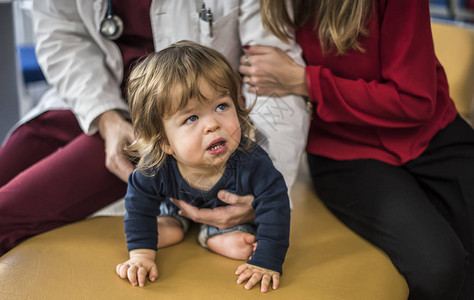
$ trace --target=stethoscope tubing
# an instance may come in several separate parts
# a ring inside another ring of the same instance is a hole
[[[108,0],[107,3],[108,7],[107,8],[107,13],[105,17],[102,21],[100,25],[100,33],[106,38],[110,40],[116,40],[121,36],[123,32],[124,26],[123,22],[119,16],[113,14],[112,5],[112,1]]]

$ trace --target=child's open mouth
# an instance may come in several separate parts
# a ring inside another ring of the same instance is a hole
[[[213,155],[218,155],[226,151],[227,147],[227,144],[225,140],[224,139],[220,139],[212,142],[210,146],[207,149],[208,152]]]
[[[218,142],[214,144],[209,147],[208,146],[208,150],[212,150],[210,151],[216,150],[224,146],[226,142],[225,141],[222,141]]]

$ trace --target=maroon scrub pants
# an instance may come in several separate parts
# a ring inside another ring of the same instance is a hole
[[[59,110],[45,113],[18,128],[0,149],[0,256],[22,241],[29,237],[63,225],[83,219],[110,203],[124,196],[127,185],[105,168],[104,142],[98,134],[88,136],[82,132],[72,112]]]

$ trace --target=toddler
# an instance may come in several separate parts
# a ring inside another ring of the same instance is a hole
[[[286,185],[281,174],[276,170],[266,152],[252,141],[252,126],[248,117],[250,110],[244,109],[238,103],[241,87],[241,79],[221,54],[210,48],[189,41],[180,41],[159,52],[150,54],[133,69],[127,85],[127,93],[133,125],[137,139],[127,150],[138,159],[137,169],[130,175],[125,202],[127,212],[125,216],[125,230],[130,259],[118,265],[116,271],[120,277],[127,278],[134,285],[144,286],[147,274],[151,282],[155,281],[158,275],[155,259],[157,249],[175,244],[182,240],[189,222],[178,214],[178,209],[169,198],[181,199],[199,208],[212,208],[226,204],[217,198],[217,192],[224,190],[240,195],[251,194],[255,197],[252,204],[255,211],[254,222],[223,230],[209,225],[201,225],[199,240],[202,245],[217,253],[230,258],[248,261],[237,268],[238,284],[247,281],[245,288],[249,289],[261,281],[261,291],[266,293],[271,281],[273,290],[277,288],[289,242],[290,211]]]

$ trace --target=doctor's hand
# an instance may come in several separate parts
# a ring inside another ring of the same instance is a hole
[[[224,190],[218,191],[218,198],[222,201],[229,204],[228,206],[223,206],[212,209],[205,209],[207,208],[200,209],[182,200],[174,199],[170,200],[180,208],[179,214],[196,222],[211,225],[223,229],[230,228],[243,223],[249,222],[254,220],[254,211],[252,204],[254,197],[253,195],[239,196]]]
[[[247,46],[243,49],[246,54],[242,56],[240,62],[239,72],[244,75],[243,80],[249,87],[249,92],[256,93],[260,95],[271,95],[284,96],[292,94],[308,96],[305,75],[305,68],[297,63],[289,56],[285,52],[278,48],[269,46]]]
[[[105,143],[105,152],[106,158],[105,165],[109,171],[125,182],[127,182],[129,176],[134,169],[134,167],[130,162],[128,156],[124,151],[124,147],[132,143],[135,139],[133,127],[130,123],[123,119],[121,115],[116,111],[112,110],[104,113],[96,119],[96,123],[99,129],[99,132]]]

